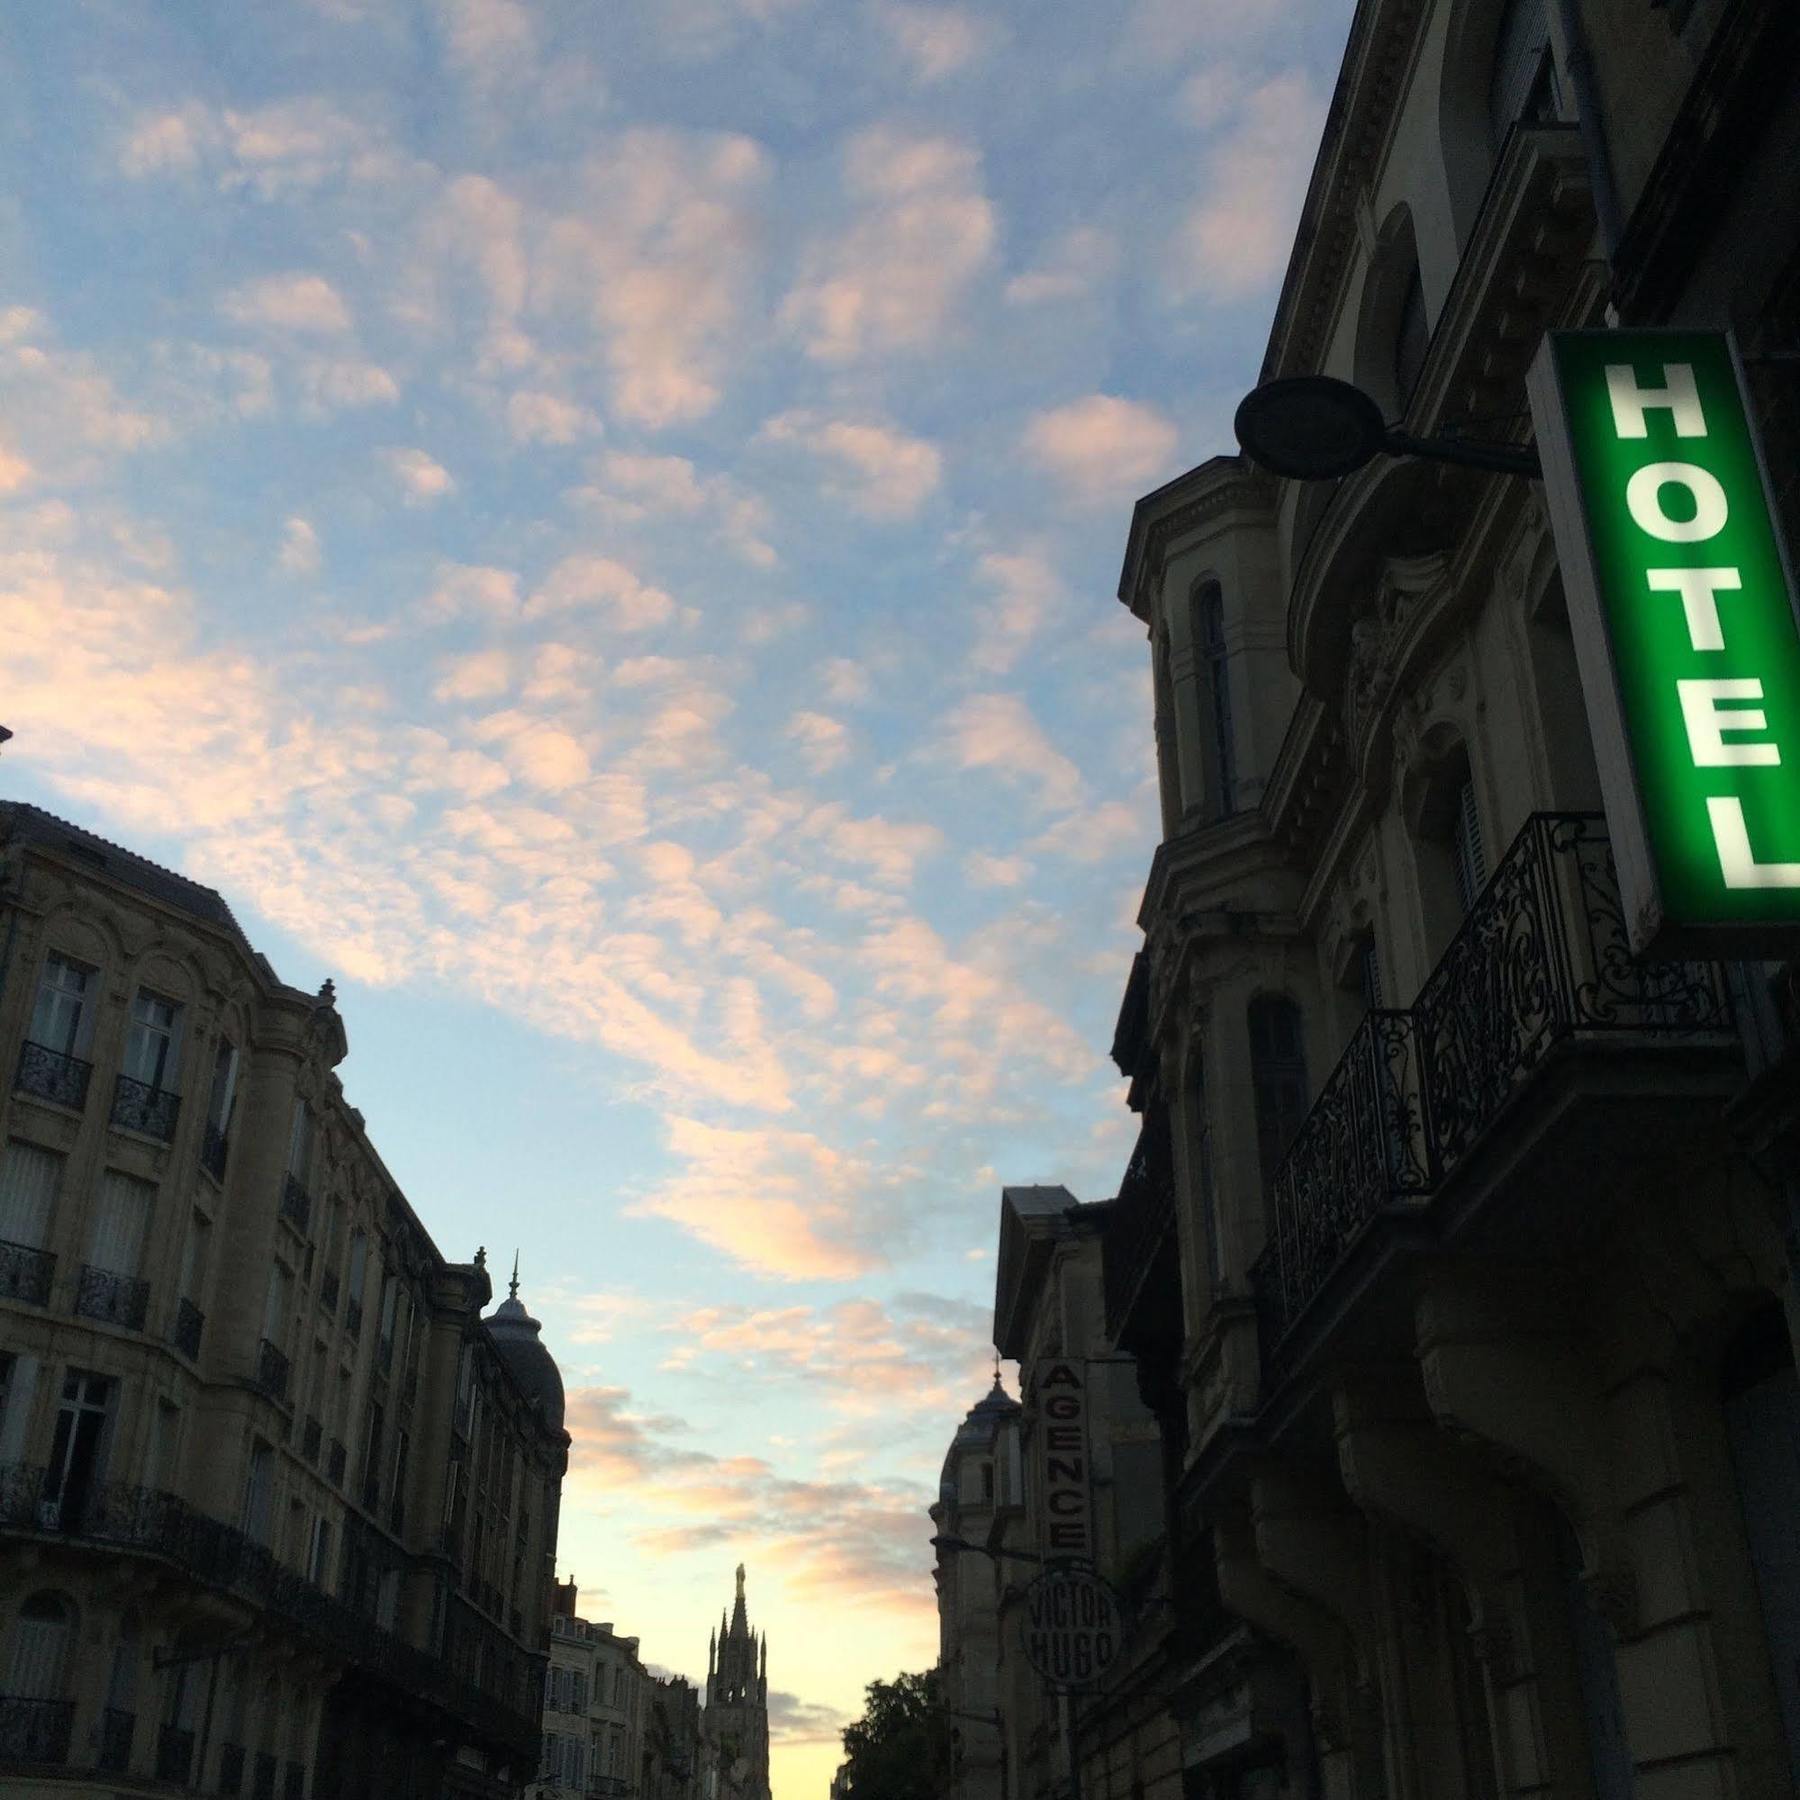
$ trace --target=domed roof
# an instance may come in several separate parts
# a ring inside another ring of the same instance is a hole
[[[562,1429],[564,1413],[564,1388],[557,1364],[541,1340],[541,1322],[531,1317],[518,1297],[517,1257],[507,1299],[483,1320],[504,1363],[528,1396],[542,1405],[547,1421],[556,1429]]]
[[[955,1468],[958,1452],[971,1447],[991,1448],[1004,1422],[1021,1411],[1020,1403],[1005,1392],[997,1368],[993,1386],[983,1398],[970,1408],[955,1434],[946,1454],[940,1479],[940,1499],[952,1498],[956,1489]]]

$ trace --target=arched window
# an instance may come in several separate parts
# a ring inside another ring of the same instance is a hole
[[[1496,36],[1488,90],[1488,117],[1491,142],[1498,152],[1515,121],[1530,123],[1558,118],[1561,110],[1545,0],[1508,0]]]
[[[1271,1182],[1305,1117],[1309,1098],[1305,1062],[1303,1022],[1299,1006],[1286,995],[1263,995],[1252,1001],[1247,1013],[1260,1166],[1265,1185]]]
[[[1228,656],[1225,639],[1222,589],[1216,581],[1208,580],[1197,585],[1191,601],[1191,624],[1205,733],[1204,749],[1213,816],[1227,818],[1235,811],[1236,760]]]

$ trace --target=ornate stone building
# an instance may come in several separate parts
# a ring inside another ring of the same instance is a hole
[[[701,1721],[703,1800],[770,1800],[767,1698],[767,1644],[749,1628],[745,1597],[745,1569],[741,1563],[736,1570],[736,1595],[728,1623],[722,1615],[720,1628],[709,1644],[708,1672]]]
[[[247,942],[220,895],[27,805],[0,814],[0,1343],[0,1795],[184,1793],[359,1800],[516,1795],[537,1764],[538,1702],[566,1439],[557,1371],[516,1295],[483,1320],[491,1289],[483,1258],[447,1263],[375,1151],[335,1072],[348,1046],[329,982],[316,996],[286,987]]]
[[[1143,499],[1133,516],[1119,593],[1149,635],[1163,820],[1114,1048],[1142,1134],[1105,1226],[1106,1337],[1134,1357],[1167,1454],[1166,1605],[1138,1615],[1166,1668],[1159,1697],[1181,1738],[1178,1779],[1140,1748],[1120,1767],[1110,1695],[1082,1710],[1087,1800],[1184,1795],[1698,1800],[1791,1794],[1800,1778],[1800,1563],[1792,1549],[1800,1422],[1793,1339],[1798,1020],[1792,974],[1762,965],[1634,961],[1629,955],[1554,549],[1534,483],[1426,460],[1382,457],[1334,484],[1283,481],[1222,455]],[[1412,436],[1529,437],[1523,377],[1545,329],[1623,322],[1736,328],[1792,536],[1800,484],[1800,8],[1741,0],[1610,6],[1522,0],[1361,0],[1266,352],[1264,378],[1322,372],[1356,381]]]
[[[544,1732],[539,1773],[531,1791],[536,1800],[569,1800],[582,1796],[610,1796],[617,1800],[639,1800],[644,1791],[645,1729],[656,1684],[639,1659],[639,1638],[619,1635],[611,1622],[592,1623],[576,1616],[577,1585],[572,1580],[554,1589],[550,1655],[544,1695]]]

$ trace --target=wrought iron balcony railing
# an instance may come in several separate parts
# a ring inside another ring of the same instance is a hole
[[[84,1265],[80,1273],[74,1307],[75,1315],[135,1330],[142,1330],[147,1313],[149,1285],[144,1279]]]
[[[172,1340],[176,1348],[191,1360],[198,1360],[206,1315],[190,1300],[184,1297],[178,1303],[176,1322]]]
[[[180,1095],[139,1081],[121,1073],[116,1078],[110,1121],[112,1125],[137,1132],[166,1143],[173,1138],[180,1107]]]
[[[223,1182],[229,1150],[229,1141],[225,1132],[216,1124],[209,1120],[204,1127],[200,1151],[200,1166],[217,1181]]]
[[[253,1378],[255,1386],[270,1397],[281,1403],[286,1404],[290,1369],[289,1359],[277,1346],[266,1338],[259,1341],[256,1367]]]
[[[1107,1331],[1115,1340],[1147,1275],[1160,1241],[1175,1225],[1175,1194],[1167,1109],[1157,1107],[1144,1121],[1114,1204],[1104,1246],[1103,1277]]]
[[[538,1720],[523,1708],[460,1677],[444,1658],[431,1655],[316,1587],[243,1532],[198,1512],[174,1494],[118,1483],[95,1483],[79,1509],[44,1507],[45,1471],[40,1467],[13,1465],[0,1469],[0,1533],[35,1539],[74,1540],[160,1560],[193,1581],[236,1596],[305,1635],[329,1656],[438,1709],[450,1731],[466,1731],[506,1746],[510,1760],[535,1763]],[[0,1698],[0,1761],[61,1762],[67,1757],[72,1702]]]
[[[310,1218],[311,1198],[307,1190],[293,1174],[289,1173],[284,1178],[278,1210],[280,1218],[290,1223],[303,1237],[307,1231]]]
[[[1373,1219],[1397,1203],[1423,1204],[1461,1166],[1557,1046],[1572,1041],[1733,1043],[1731,1007],[1723,970],[1712,962],[1645,962],[1632,957],[1605,823],[1599,814],[1536,814],[1527,820],[1410,1009],[1369,1013],[1320,1093],[1271,1184],[1271,1239],[1253,1270],[1266,1352],[1286,1333]]]
[[[192,1770],[195,1735],[193,1730],[172,1724],[164,1724],[159,1728],[155,1769],[157,1779],[186,1787]]]
[[[48,1304],[54,1272],[55,1258],[54,1253],[0,1239],[0,1298],[14,1299],[41,1306]]]
[[[68,1700],[28,1698],[0,1695],[0,1762],[59,1765],[67,1763],[75,1704]]]
[[[137,1716],[132,1712],[108,1707],[101,1716],[98,1767],[109,1772],[123,1772],[129,1769]]]
[[[17,1091],[79,1111],[84,1107],[92,1070],[91,1063],[27,1040],[22,1046],[15,1084]]]
[[[218,1778],[218,1791],[223,1796],[241,1796],[246,1757],[245,1745],[224,1741],[221,1745]]]

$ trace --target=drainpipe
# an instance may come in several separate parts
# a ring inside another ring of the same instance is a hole
[[[1551,0],[1552,29],[1560,40],[1562,66],[1570,84],[1586,159],[1603,255],[1610,275],[1623,233],[1623,219],[1605,127],[1598,83],[1595,77],[1591,53],[1580,13],[1580,0]]]

